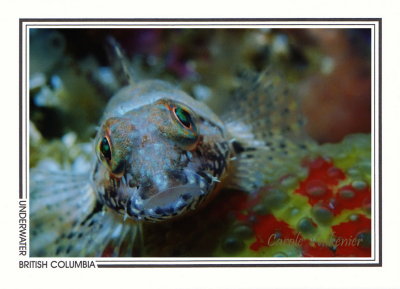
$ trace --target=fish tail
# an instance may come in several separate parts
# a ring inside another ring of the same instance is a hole
[[[234,94],[230,102],[230,108],[223,118],[231,137],[231,143],[234,154],[233,162],[236,162],[229,171],[228,186],[251,191],[278,177],[280,169],[292,165],[295,159],[314,149],[315,144],[305,131],[306,120],[301,111],[300,99],[294,97],[282,76],[269,69],[259,74],[246,74],[240,78],[240,87]]]

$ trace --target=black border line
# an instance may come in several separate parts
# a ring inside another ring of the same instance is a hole
[[[181,264],[155,263],[149,264],[134,263],[133,261],[129,264],[111,264],[96,262],[97,268],[181,268],[212,267],[382,267],[377,263],[318,263],[314,264],[310,263],[305,264],[297,263],[276,263],[276,264],[272,261],[267,261],[271,263],[261,264],[263,263],[240,263],[242,264],[234,263],[218,263],[214,260],[214,264],[210,263],[206,264],[193,263]]]
[[[82,27],[74,27],[78,24],[67,23],[69,24],[53,24],[50,26],[55,27],[60,26],[59,30],[60,29],[131,29],[137,26],[141,29],[146,29],[148,27],[162,27],[169,26],[165,29],[176,27],[180,27],[175,29],[187,29],[186,27],[182,28],[182,26],[190,26],[191,29],[207,29],[219,29],[217,28],[203,27],[199,27],[200,24],[190,23],[191,24],[183,23],[169,24],[161,23],[157,24],[153,23],[147,24],[115,24],[117,23],[111,24],[107,24],[107,27],[100,27],[106,25],[104,24],[86,24],[78,25]],[[235,26],[239,25],[239,24],[232,23],[223,25],[228,27],[220,29],[251,29],[243,26],[253,27],[256,25],[261,25],[263,24],[256,23],[241,24],[240,25],[241,27],[234,28],[234,27],[231,28],[227,26]],[[350,24],[323,24],[326,26],[342,26],[346,27]],[[300,24],[303,26],[314,26],[317,24],[311,23],[307,24]],[[43,26],[40,24],[29,24],[30,27],[39,26]],[[290,29],[308,29],[306,28],[300,28],[294,27]],[[94,28],[86,28],[85,25],[93,27]],[[132,27],[120,27],[127,25]],[[289,23],[285,25],[294,25]],[[277,24],[269,24],[273,26]],[[208,23],[206,25],[213,25]],[[263,25],[265,26],[269,25],[267,24]],[[352,24],[355,25],[360,25],[358,24]],[[99,27],[94,27],[98,25]],[[144,25],[146,28],[143,28]]]
[[[317,22],[336,21],[341,22],[345,21],[349,22],[353,21],[362,22],[369,22],[367,21],[376,22],[376,21],[380,22],[382,18],[20,18],[20,21],[27,22],[35,21],[36,22],[68,22],[66,21],[75,22],[186,22],[184,21],[191,22],[271,22],[275,21],[280,22],[291,22],[308,21]]]
[[[23,124],[25,135],[26,141],[26,143],[29,136],[28,133],[28,120],[29,115],[28,106],[29,100],[29,96],[28,94],[28,99],[25,99],[25,117],[27,117],[26,121]],[[26,92],[29,86],[29,78],[26,76],[29,75],[29,71],[27,71],[28,63],[28,53],[29,53],[27,49],[25,49],[25,56],[24,63],[26,71],[24,84]],[[27,47],[29,40],[28,30],[26,26],[25,27],[25,36],[24,38],[26,46],[24,47]],[[26,164],[30,163],[29,162],[28,148],[25,148],[25,158]],[[25,192],[25,199],[29,198],[28,197],[28,188],[29,187],[25,186],[25,190],[23,192],[23,196]],[[28,176],[28,169],[29,171],[28,165],[26,165],[24,171],[26,179]]]
[[[324,261],[348,261],[352,257],[334,257],[333,256],[334,260],[332,260],[332,257],[308,257],[305,259],[307,257],[287,257],[278,259],[278,257],[274,257],[274,260],[261,260],[264,258],[269,258],[267,257],[242,257],[244,258],[236,257],[219,257],[198,257],[202,259],[197,259],[193,262],[214,262],[218,261],[227,262],[238,262],[247,261],[252,262],[271,261],[275,261],[280,262],[289,259],[291,259],[287,261],[305,262]],[[186,262],[191,262],[191,260],[184,260],[183,258],[189,259],[191,257],[179,257],[183,259],[176,260],[172,260],[173,257],[131,257],[134,258],[144,258],[140,260],[109,260],[112,259],[119,259],[120,257],[111,257],[107,260],[96,260],[96,262],[103,263],[119,262],[120,263],[133,262],[146,263],[157,262],[161,261],[167,263],[171,263],[175,262],[179,263]],[[358,262],[368,262],[375,261],[375,259],[368,260],[358,260]],[[150,260],[153,259],[160,259],[162,258],[171,259],[171,260]],[[331,259],[329,260],[314,260],[318,258],[323,259]],[[367,259],[370,257],[357,257]],[[128,257],[122,257],[120,258],[130,258]],[[293,260],[297,258],[299,260]],[[226,258],[225,260],[222,258]]]
[[[23,176],[22,172],[23,170],[23,166],[22,161],[23,163],[22,154],[22,136],[23,138],[22,131],[22,111],[23,111],[22,107],[23,101],[22,103],[23,95],[23,87],[22,85],[23,79],[22,75],[23,73],[22,52],[22,33],[23,23],[20,19],[19,26],[19,133],[20,131],[19,138],[19,199],[23,199]]]
[[[152,264],[100,264],[103,262],[114,262],[111,260],[95,260],[98,268],[182,268],[205,267],[382,267],[382,18],[140,18],[136,19],[130,18],[19,18],[19,127],[20,131],[19,140],[19,199],[23,199],[23,185],[22,174],[23,170],[22,161],[22,131],[23,119],[22,115],[23,97],[23,66],[22,39],[24,22],[82,22],[86,23],[95,22],[165,22],[165,25],[172,25],[167,22],[212,22],[216,23],[229,22],[252,22],[252,24],[240,24],[254,26],[256,22],[297,22],[301,21],[320,22],[334,21],[343,22],[377,22],[379,25],[378,46],[378,56],[379,60],[378,77],[379,81],[378,88],[378,117],[379,137],[378,142],[379,146],[378,150],[379,162],[378,167],[379,181],[378,188],[379,210],[378,214],[379,218],[379,263],[351,263],[331,264],[327,263],[321,264],[297,264],[293,263],[283,264],[284,263],[275,264],[271,263],[267,264],[252,263],[242,264],[170,264],[166,263]],[[202,260],[190,261],[183,260],[179,262],[198,262]],[[304,261],[313,262],[312,260],[295,260],[295,262],[299,262]],[[323,260],[323,262],[334,261],[342,261],[335,258],[335,260]],[[366,260],[365,262],[376,261],[376,254],[374,254],[374,260]],[[350,24],[324,24],[327,25],[352,25]],[[376,23],[371,23],[374,27],[374,32],[376,28]],[[136,262],[134,261],[125,261],[121,260],[120,262]],[[217,262],[222,260],[211,260],[211,262]],[[300,24],[303,25],[316,25],[314,24]],[[207,259],[203,262],[210,262]],[[228,261],[235,262],[233,259]],[[373,249],[376,251],[376,245]],[[156,262],[164,262],[162,261],[153,261]],[[33,23],[29,25],[35,26]],[[239,260],[242,262],[247,260]],[[376,61],[376,56],[373,60]]]
[[[378,73],[379,73],[378,77],[379,81],[378,100],[378,111],[379,115],[378,119],[379,133],[379,141],[378,139],[379,147],[379,154],[378,152],[379,160],[379,168],[378,166],[379,174],[379,188],[378,186],[379,194],[379,214],[378,212],[379,220],[379,242],[380,240],[379,247],[379,265],[382,266],[382,237],[383,239],[382,232],[383,219],[382,208],[382,194],[383,196],[382,189],[382,18],[378,19],[379,27],[379,33],[378,37],[379,47],[379,51],[378,55],[379,61],[379,69]]]
[[[371,68],[372,70],[372,65],[373,63],[374,70],[372,75],[373,75],[374,82],[376,78],[376,72],[377,68],[376,63],[376,55],[375,51],[376,51],[377,44],[375,40],[376,31],[376,26],[374,25],[373,35],[371,32],[371,41],[374,45],[371,45],[371,58],[372,56]],[[371,133],[373,127],[376,131],[377,124],[376,126],[376,114],[375,109],[373,112],[372,109],[375,108],[375,104],[376,106],[376,101],[375,96],[372,100],[373,104],[373,106],[371,106]],[[376,172],[377,171],[373,170],[372,176],[374,180],[374,188],[373,188],[375,191],[376,186],[375,182],[376,178]],[[376,232],[376,220],[375,218],[373,224],[371,219],[371,229],[374,228],[374,232]],[[371,152],[374,155],[371,155],[371,160],[373,160],[375,165],[376,161],[376,155],[375,151]],[[373,249],[374,256],[376,256],[376,243]],[[376,204],[376,194],[374,194],[373,197],[374,204]],[[374,96],[375,94],[376,88],[374,85],[374,90],[375,91],[371,92],[371,98],[373,94]],[[371,145],[373,140],[374,141],[375,141],[375,137],[371,134]],[[374,206],[374,217],[376,214],[376,206]],[[372,79],[371,81],[371,89],[372,87]],[[374,39],[374,41],[373,42],[372,39]],[[372,197],[371,200],[372,202]]]

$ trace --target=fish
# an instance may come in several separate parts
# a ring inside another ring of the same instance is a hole
[[[47,256],[102,257],[105,250],[111,250],[110,256],[145,256],[146,237],[143,233],[143,226],[152,223],[172,222],[198,213],[218,195],[222,188],[242,190],[250,194],[268,182],[268,176],[293,157],[306,153],[315,145],[305,131],[305,120],[300,108],[299,100],[290,93],[283,78],[269,69],[259,73],[248,73],[240,76],[240,86],[231,97],[224,113],[217,115],[204,103],[195,99],[174,85],[161,80],[146,80],[131,82],[116,93],[109,101],[105,108],[92,145],[93,160],[85,172],[75,172],[38,166],[30,170],[29,182],[30,194],[30,256]]]

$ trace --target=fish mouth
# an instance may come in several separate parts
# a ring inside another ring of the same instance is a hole
[[[212,179],[206,175],[189,170],[173,170],[166,172],[161,172],[155,175],[144,182],[133,192],[126,205],[128,215],[135,219],[140,220],[160,221],[183,215],[185,213],[196,209],[206,198],[213,189]]]

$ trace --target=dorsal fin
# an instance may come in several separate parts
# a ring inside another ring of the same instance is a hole
[[[125,52],[115,38],[109,35],[107,38],[108,49],[112,64],[114,68],[121,72],[121,73],[124,77],[125,82],[126,81],[125,85],[131,85],[136,84],[138,80],[135,74],[127,57]]]

